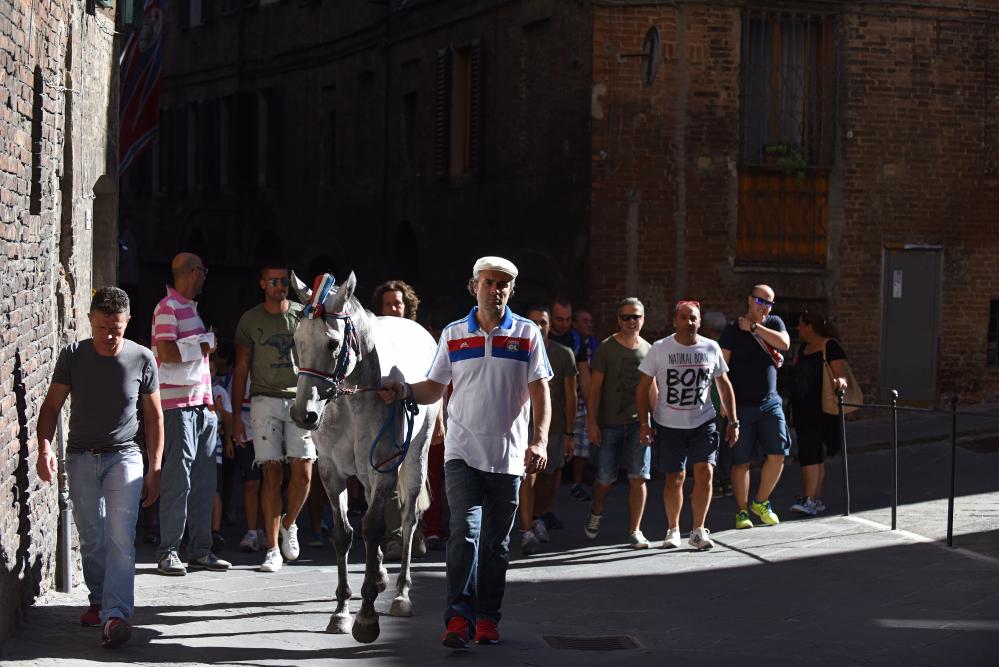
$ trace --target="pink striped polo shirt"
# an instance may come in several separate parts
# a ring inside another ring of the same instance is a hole
[[[157,343],[163,341],[174,341],[194,335],[205,333],[206,329],[197,311],[197,302],[188,299],[171,287],[166,285],[167,295],[157,304],[153,315],[151,345],[155,356]],[[212,405],[211,379],[207,354],[202,358],[202,370],[200,383],[192,385],[173,385],[164,383],[160,384],[161,405],[163,410],[205,405]],[[158,367],[163,365],[157,356]]]

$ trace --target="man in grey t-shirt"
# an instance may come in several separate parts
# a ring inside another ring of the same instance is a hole
[[[163,446],[163,424],[156,363],[150,350],[123,338],[129,318],[129,299],[123,289],[105,286],[94,293],[89,316],[93,338],[68,345],[61,353],[37,422],[38,458],[36,467],[39,477],[50,484],[57,474],[57,461],[51,445],[59,414],[68,396],[72,398],[66,466],[76,525],[79,535],[84,576],[89,592],[90,608],[79,618],[83,625],[102,625],[102,643],[107,647],[118,647],[130,638],[131,632],[127,620],[134,610],[135,530],[140,497],[145,508],[153,504],[158,497]],[[136,441],[138,433],[137,406],[141,404],[149,467],[144,479],[142,457]]]

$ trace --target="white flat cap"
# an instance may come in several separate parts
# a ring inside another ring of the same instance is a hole
[[[504,258],[495,256],[488,256],[480,258],[476,261],[473,267],[473,278],[477,278],[482,270],[492,270],[508,274],[514,280],[518,274],[518,268],[510,261]]]

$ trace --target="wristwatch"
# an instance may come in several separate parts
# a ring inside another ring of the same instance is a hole
[[[569,437],[574,437],[575,435],[576,434],[572,431],[564,431],[564,436]]]
[[[729,422],[729,426],[736,427],[734,428],[738,428],[740,427],[740,423],[738,420],[734,420]]]
[[[758,324],[754,322],[755,323],[751,323],[750,328],[750,332],[754,334],[758,326]]]

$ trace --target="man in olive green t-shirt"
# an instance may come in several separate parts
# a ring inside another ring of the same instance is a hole
[[[261,507],[268,551],[259,571],[274,572],[281,570],[283,559],[296,560],[299,554],[296,519],[309,493],[313,462],[316,458],[316,450],[309,432],[298,427],[291,418],[290,410],[294,402],[297,383],[298,362],[293,335],[302,305],[288,300],[289,270],[266,264],[261,270],[260,286],[264,293],[264,301],[243,314],[236,329],[235,344],[236,349],[232,388],[234,396],[244,396],[248,375],[252,370],[251,395],[251,422],[254,434],[255,461],[262,469]],[[287,513],[281,516],[282,500],[283,466],[286,461],[290,464],[291,475],[287,490]],[[232,427],[235,446],[244,446],[242,421],[237,419]]]
[[[639,336],[644,320],[644,305],[636,298],[631,297],[621,301],[618,307],[619,331],[602,341],[595,354],[591,366],[590,388],[587,403],[587,429],[591,445],[597,448],[594,454],[597,470],[591,509],[584,528],[587,538],[594,539],[598,536],[605,495],[616,480],[619,466],[624,465],[627,469],[629,481],[629,545],[636,549],[648,548],[650,543],[643,535],[640,527],[647,495],[646,484],[651,472],[651,449],[639,441],[639,423],[635,396],[640,377],[639,366],[652,345]]]

